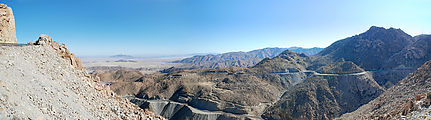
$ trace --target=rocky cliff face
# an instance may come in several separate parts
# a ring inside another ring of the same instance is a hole
[[[0,119],[164,119],[160,117],[144,111],[126,100],[119,97],[105,85],[100,84],[98,80],[93,78],[83,70],[78,58],[69,52],[65,46],[52,41],[48,36],[42,35],[35,44],[21,45],[0,45],[0,100]]]
[[[426,97],[427,95],[431,97],[431,61],[427,61],[424,65],[394,86],[389,89],[377,98],[367,104],[362,106],[357,110],[351,113],[346,114],[341,117],[341,119],[399,119],[403,116],[410,116],[412,111],[419,109],[417,106],[426,103],[421,99]],[[419,101],[423,101],[422,103],[416,103]],[[418,118],[411,118],[414,119],[420,119]]]
[[[0,43],[17,43],[16,33],[15,26],[15,21],[13,13],[11,8],[4,4],[0,4],[0,20],[1,24],[0,29]]]

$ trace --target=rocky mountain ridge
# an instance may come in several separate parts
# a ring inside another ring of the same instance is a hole
[[[184,66],[189,66],[195,68],[216,68],[237,67],[249,67],[253,66],[265,58],[271,58],[276,56],[284,51],[288,49],[292,51],[294,51],[298,53],[303,53],[307,55],[311,55],[319,52],[324,48],[316,48],[318,47],[310,48],[293,47],[289,48],[267,48],[255,50],[247,52],[232,52],[214,55],[200,55],[189,58],[186,58],[182,60],[176,61],[173,62],[179,63],[183,63],[186,65]]]
[[[367,71],[373,71],[373,78],[382,86],[388,88],[395,84],[409,74],[414,71],[424,63],[431,59],[429,54],[431,50],[430,41],[430,35],[422,35],[415,37],[411,36],[399,29],[392,28],[386,29],[382,27],[377,27],[373,26],[367,31],[361,34],[337,41],[314,56],[313,57],[318,61],[327,64],[333,64],[335,60],[343,59],[347,61],[351,61]]]

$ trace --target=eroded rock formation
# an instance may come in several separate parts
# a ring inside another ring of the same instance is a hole
[[[11,8],[4,4],[0,4],[0,18],[1,22],[0,31],[0,43],[17,43],[16,33],[15,26],[15,21],[13,13]]]
[[[49,36],[44,34],[41,34],[39,38],[34,44],[35,45],[40,45],[49,46],[53,48],[61,57],[69,61],[71,65],[77,69],[82,70],[84,70],[81,59],[76,57],[74,53],[71,53],[68,49],[65,44],[61,44],[61,46],[58,42],[51,40],[53,39]]]

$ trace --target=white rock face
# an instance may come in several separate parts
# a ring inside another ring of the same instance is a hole
[[[1,22],[0,31],[0,43],[17,43],[16,32],[15,25],[15,21],[13,13],[11,8],[7,6],[4,4],[0,4],[0,18]]]
[[[62,57],[55,48],[49,45],[0,45],[0,119],[23,119],[117,119],[164,119],[144,111],[126,100],[121,98],[116,95],[107,87],[91,77],[84,71],[76,68],[66,57]]]

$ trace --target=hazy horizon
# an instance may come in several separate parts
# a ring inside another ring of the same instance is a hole
[[[247,51],[270,47],[277,47],[286,48],[295,46],[308,48],[315,47],[323,48],[338,40],[356,35],[366,31],[372,26],[399,28],[412,36],[431,33],[431,18],[429,14],[431,1],[422,0],[404,1],[393,0],[373,1],[343,1],[339,0],[323,1],[292,1],[276,0],[272,1],[244,0],[231,1],[227,0],[213,1],[151,0],[134,0],[126,1],[102,0],[86,1],[82,0],[68,1],[44,0],[35,1],[23,0],[5,0],[1,2],[13,8],[15,17],[18,42],[23,43],[36,40],[40,34],[48,34],[56,41],[66,44],[70,50],[80,56],[107,56],[120,54],[145,56],[205,53],[219,53],[241,51]]]

